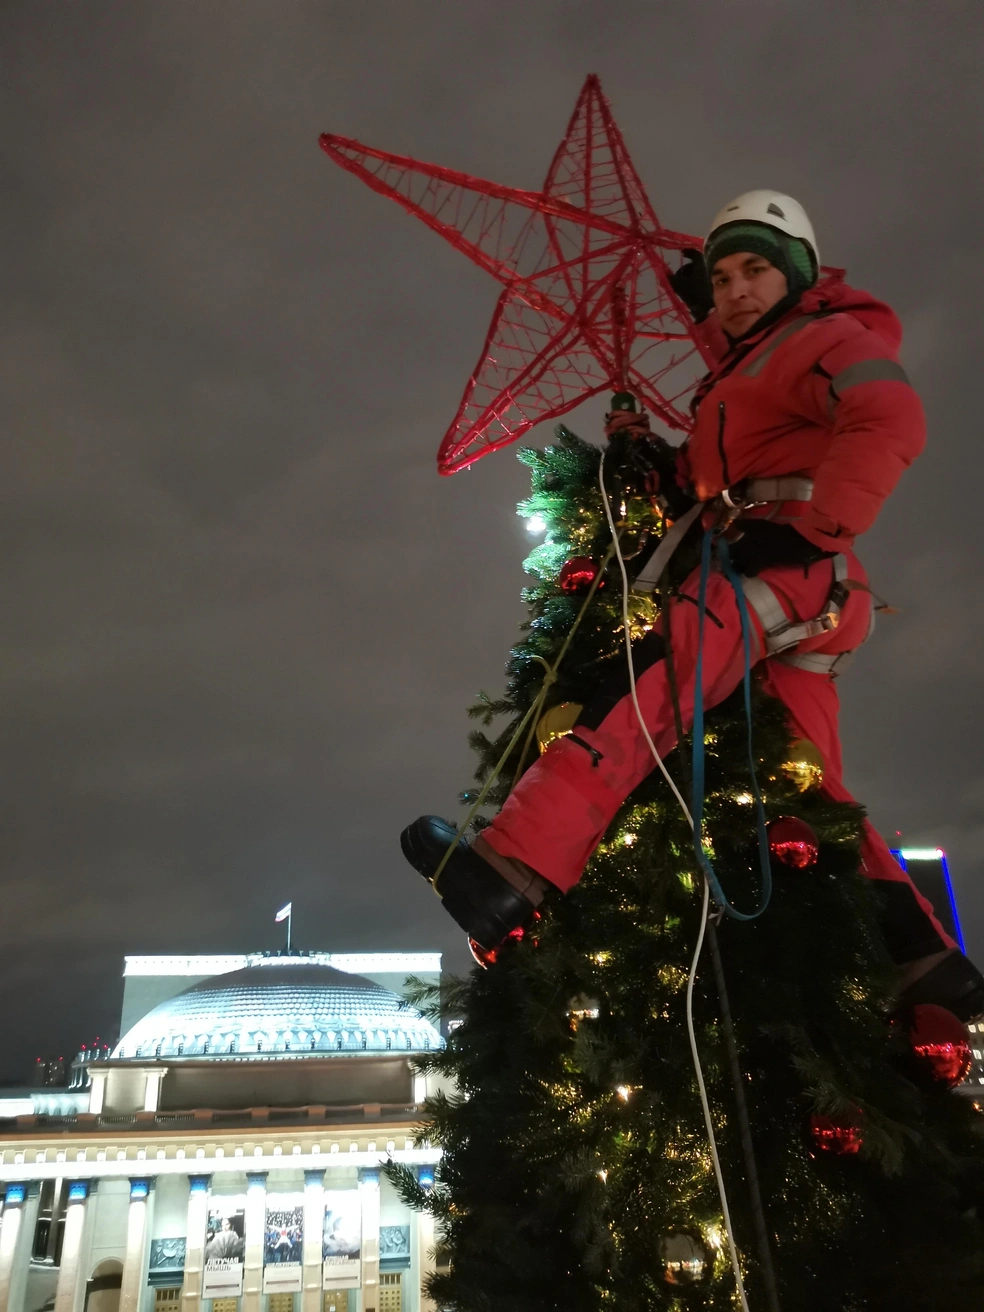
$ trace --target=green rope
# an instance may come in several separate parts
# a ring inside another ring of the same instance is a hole
[[[552,665],[539,655],[532,658],[544,665],[545,675],[538,694],[520,721],[504,751],[483,785],[479,794],[444,854],[430,882],[439,897],[438,881],[453,851],[483,804],[487,795],[499,777],[525,729],[529,726],[525,743],[511,787],[515,787],[523,768],[535,731],[539,711],[551,686],[556,680],[558,670],[601,582],[604,570],[614,555],[615,548],[613,543],[605,553],[582,605]]]

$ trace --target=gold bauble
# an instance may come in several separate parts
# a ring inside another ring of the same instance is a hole
[[[538,721],[536,728],[536,734],[540,752],[544,752],[551,742],[570,733],[583,707],[576,703],[561,703],[547,710]]]
[[[782,771],[794,784],[800,793],[822,785],[824,775],[824,764],[822,756],[814,743],[807,739],[798,739],[791,742],[789,759],[782,765]]]

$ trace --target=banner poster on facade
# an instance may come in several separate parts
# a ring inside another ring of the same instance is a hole
[[[245,1199],[241,1196],[211,1196],[209,1200],[205,1240],[202,1298],[238,1297],[242,1294],[245,1250],[244,1235],[245,1213]]]
[[[263,1293],[299,1293],[303,1287],[303,1234],[304,1200],[301,1194],[268,1194],[266,1200],[263,1264]]]
[[[361,1284],[361,1258],[362,1236],[361,1199],[358,1189],[340,1191],[326,1191],[323,1236],[323,1288],[328,1289],[358,1288]]]

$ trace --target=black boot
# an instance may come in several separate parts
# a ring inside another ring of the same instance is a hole
[[[923,974],[918,977],[901,992],[898,1001],[901,1007],[927,1003],[944,1007],[966,1023],[984,1013],[984,976],[963,953],[953,950]]]
[[[500,945],[511,932],[530,921],[536,906],[512,885],[460,837],[445,865],[435,886],[445,908],[462,929],[483,948],[492,949]],[[401,835],[401,849],[409,862],[429,883],[456,834],[455,827],[439,816],[423,816],[406,828]]]

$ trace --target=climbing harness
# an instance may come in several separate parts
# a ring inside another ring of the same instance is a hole
[[[848,559],[840,553],[832,557],[833,583],[820,615],[805,621],[790,619],[786,614],[774,589],[760,577],[743,577],[741,583],[745,598],[756,614],[763,629],[765,648],[761,655],[775,656],[783,663],[812,672],[836,677],[846,669],[858,648],[839,653],[799,652],[792,650],[805,640],[830,632],[839,624],[842,611],[851,590],[867,590],[866,586],[848,578]],[[870,625],[863,641],[870,637],[874,627],[875,609],[872,605]]]

